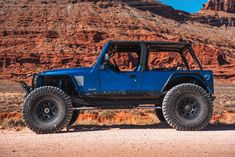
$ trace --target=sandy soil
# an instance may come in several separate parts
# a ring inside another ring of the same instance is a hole
[[[85,156],[89,157],[98,156],[108,156],[117,157],[121,156],[125,157],[134,156],[156,157],[161,156],[178,156],[182,157],[186,156],[195,157],[211,156],[216,157],[235,157],[235,125],[217,126],[209,126],[206,131],[186,132],[175,131],[159,124],[156,126],[114,126],[110,127],[100,126],[77,126],[74,131],[59,133],[60,134],[38,135],[28,130],[18,132],[4,131],[0,134],[0,157],[13,157],[33,156],[37,157],[52,156],[62,157],[69,156]]]

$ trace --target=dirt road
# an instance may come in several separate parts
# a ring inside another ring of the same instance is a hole
[[[210,126],[207,130],[195,132],[180,132],[165,127],[145,126],[127,126],[122,126],[103,127],[91,126],[80,126],[73,131],[46,135],[37,135],[29,130],[17,132],[3,131],[0,135],[0,157],[11,157],[15,156],[19,157],[26,156],[34,156],[38,157],[51,156],[64,157],[77,156],[81,157],[85,156],[90,157],[108,156],[117,157],[128,157],[137,156],[142,157],[178,156],[182,157],[186,156],[195,157],[201,156],[226,157],[235,157],[235,126],[226,126],[220,127],[214,126]]]

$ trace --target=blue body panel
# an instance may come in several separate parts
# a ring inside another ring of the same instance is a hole
[[[177,78],[182,77],[190,77],[198,80],[204,84],[208,88],[208,92],[212,94],[214,93],[213,84],[213,75],[212,71],[198,70],[175,70],[153,71],[144,71],[122,72],[115,72],[109,69],[101,69],[101,64],[104,56],[108,47],[110,46],[108,42],[103,49],[103,50],[95,65],[90,68],[76,68],[56,70],[46,71],[38,74],[41,76],[69,76],[72,80],[76,89],[79,94],[102,93],[110,93],[131,91],[138,92],[148,91],[159,92],[163,92],[167,84]]]

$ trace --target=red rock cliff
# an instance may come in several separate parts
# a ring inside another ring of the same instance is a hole
[[[193,19],[199,22],[208,24],[214,26],[220,27],[221,26],[231,27],[235,27],[235,0],[209,0],[204,6],[203,8],[199,13],[194,16],[193,15]]]
[[[95,2],[61,1],[42,1],[36,0],[12,1],[0,1],[0,79],[10,79],[14,80],[25,79],[30,79],[28,74],[49,69],[73,67],[86,66],[90,66],[94,64],[105,42],[109,40],[177,40],[181,38],[191,41],[200,60],[205,68],[213,70],[217,79],[226,79],[235,80],[235,43],[234,39],[235,33],[234,29],[220,28],[215,28],[195,22],[190,22],[180,23],[152,13],[140,10],[122,3],[112,2]]]
[[[211,10],[220,11],[224,11],[230,13],[235,13],[235,0],[209,0],[204,6],[203,10]]]

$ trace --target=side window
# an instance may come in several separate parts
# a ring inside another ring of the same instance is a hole
[[[149,71],[162,70],[171,70],[176,69],[181,66],[184,66],[183,60],[178,52],[158,52],[150,51],[149,54],[147,66],[147,70]]]
[[[119,70],[119,71],[123,72],[128,71],[135,71],[137,69],[139,57],[137,53],[133,52],[121,52],[117,53],[113,53],[115,54],[110,58],[110,62],[113,64],[115,64],[116,61],[117,66]]]
[[[110,63],[109,67],[115,71],[124,72],[133,71],[137,71],[137,70],[139,66],[140,59],[141,49],[139,45],[113,45],[115,46],[111,47],[108,53],[110,54],[110,57],[108,63],[109,65]]]

